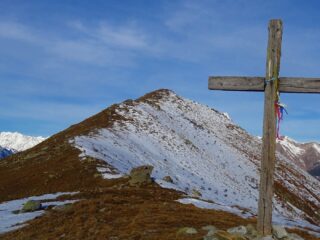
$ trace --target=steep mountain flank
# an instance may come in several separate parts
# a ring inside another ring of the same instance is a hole
[[[237,206],[248,209],[255,215],[258,192],[259,164],[261,144],[259,139],[251,136],[233,123],[223,114],[200,104],[179,97],[172,92],[163,90],[149,94],[135,101],[128,101],[119,105],[116,111],[126,121],[118,121],[113,124],[112,128],[98,129],[90,134],[76,137],[71,142],[82,151],[81,158],[91,157],[102,160],[113,167],[120,173],[125,174],[133,167],[149,163],[155,167],[154,176],[160,185],[176,188],[191,195],[196,191],[200,193],[203,199],[213,201],[222,205]],[[276,182],[275,213],[279,215],[279,219],[288,218],[308,219],[315,223],[319,223],[318,212],[320,200],[319,183],[305,172],[285,158],[282,154],[278,153],[278,163],[276,169]],[[160,179],[168,175],[173,179],[173,184],[169,184]],[[108,167],[99,166],[98,170],[102,172],[108,172]]]

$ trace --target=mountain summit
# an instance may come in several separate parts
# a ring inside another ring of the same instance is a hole
[[[251,136],[245,131],[236,125],[226,116],[208,107],[180,97],[168,90],[161,90],[149,94],[135,101],[127,101],[117,106],[115,112],[119,120],[114,121],[111,127],[103,128],[98,128],[88,134],[74,137],[69,142],[81,151],[80,158],[85,159],[89,157],[104,161],[108,166],[99,166],[98,171],[110,177],[109,166],[113,166],[118,174],[126,174],[134,167],[149,164],[155,167],[154,177],[160,185],[175,188],[192,196],[195,191],[200,193],[202,199],[212,201],[223,206],[236,206],[247,209],[255,215],[258,196],[259,171],[261,142],[258,138]],[[320,187],[317,181],[290,161],[278,151],[275,180],[276,188],[274,213],[279,216],[279,221],[286,219],[313,219],[312,221],[319,223],[316,206],[320,207]],[[169,184],[161,179],[168,175],[173,179],[173,183]]]
[[[255,217],[257,211],[258,189],[261,153],[261,140],[249,134],[230,120],[226,115],[208,107],[181,97],[169,90],[162,89],[150,93],[140,98],[113,105],[99,113],[47,139],[33,148],[0,161],[0,201],[54,192],[86,191],[90,189],[104,187],[106,182],[126,178],[132,168],[144,165],[152,165],[154,169],[152,175],[155,182],[164,188],[170,188],[185,194],[183,198],[177,201],[184,203],[190,203],[200,207],[205,207],[227,211],[245,218]],[[315,225],[320,225],[320,185],[318,181],[294,163],[283,152],[278,151],[275,177],[274,222],[288,226],[307,227],[316,231],[320,231]]]

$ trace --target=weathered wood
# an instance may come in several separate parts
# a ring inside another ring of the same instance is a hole
[[[237,91],[264,91],[264,83],[265,78],[263,77],[246,77],[226,76],[216,76],[212,77],[209,77],[208,86],[209,89],[214,90]]]
[[[228,76],[215,76],[210,78],[209,76],[208,87],[211,90],[237,91],[264,91],[265,87],[265,78],[263,77]],[[279,77],[279,91],[287,93],[320,93],[320,78],[312,78],[290,77]]]
[[[272,228],[272,211],[273,187],[274,178],[275,158],[276,132],[276,126],[275,103],[277,95],[277,88],[280,64],[282,33],[282,20],[271,20],[269,24],[269,33],[266,68],[266,79],[275,79],[275,81],[271,81],[265,85],[264,113],[263,130],[262,156],[259,195],[258,210],[258,221],[257,228],[259,233],[265,236],[271,234]]]
[[[258,222],[257,227],[260,234],[264,236],[271,234],[272,226],[272,209],[273,189],[275,162],[276,129],[275,103],[278,99],[277,92],[298,93],[320,93],[320,78],[295,78],[289,77],[279,78],[280,61],[281,53],[282,29],[282,24],[281,20],[271,20],[269,24],[269,34],[267,56],[266,77],[239,77],[233,76],[227,77],[223,76],[209,77],[208,87],[212,90],[239,91],[265,91],[264,111],[262,151],[261,170],[259,195],[258,210]]]
[[[280,92],[293,93],[320,93],[320,78],[305,78],[295,77],[297,78],[289,77],[283,77],[279,78],[280,82],[279,89]]]

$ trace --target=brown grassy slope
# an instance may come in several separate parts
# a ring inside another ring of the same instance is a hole
[[[77,124],[71,126],[65,130],[52,136],[40,144],[26,151],[11,156],[0,161],[0,202],[13,199],[59,191],[76,191],[90,188],[93,186],[103,186],[105,182],[98,178],[93,178],[96,171],[95,166],[97,162],[94,158],[87,161],[79,161],[79,157],[80,152],[69,144],[69,140],[76,136],[87,134],[101,128],[108,128],[112,126],[115,121],[131,121],[116,113],[119,104],[114,104],[101,112]],[[165,95],[169,93],[169,90],[161,89],[150,93],[135,101],[129,100],[125,101],[126,104],[131,105],[141,101],[150,103],[156,101]]]
[[[15,240],[39,239],[43,240],[48,239],[119,239],[200,239],[206,232],[201,231],[201,227],[211,224],[223,229],[242,224],[254,223],[254,220],[246,219],[241,218],[229,213],[218,211],[200,209],[190,205],[184,205],[175,201],[183,196],[174,190],[163,189],[155,185],[146,186],[141,188],[133,187],[123,184],[106,187],[89,191],[78,196],[87,199],[76,203],[73,206],[62,211],[51,210],[44,216],[31,221],[29,225],[19,230],[1,236],[2,240],[17,239]],[[186,226],[198,228],[199,234],[188,237],[175,235],[178,229]]]
[[[19,198],[32,195],[37,195],[50,192],[63,191],[75,191],[102,184],[101,180],[93,177],[96,172],[95,166],[96,162],[94,160],[90,161],[80,161],[78,156],[80,152],[69,144],[69,139],[75,136],[89,133],[97,128],[107,127],[111,126],[114,121],[122,118],[115,113],[116,105],[114,105],[94,116],[89,118],[84,121],[65,130],[51,137],[45,141],[31,149],[11,156],[0,161],[0,202],[6,200]]]
[[[201,239],[207,233],[200,228],[207,225],[213,225],[223,230],[239,225],[256,224],[255,219],[243,219],[230,213],[212,210],[200,209],[193,206],[181,204],[175,201],[184,196],[180,193],[173,190],[160,188],[157,184],[141,187],[129,187],[123,179],[110,181],[106,187],[93,189],[72,197],[73,198],[82,200],[69,207],[65,207],[64,210],[50,210],[44,215],[29,222],[27,226],[16,231],[1,235],[1,239],[6,240],[47,240],[66,239],[70,240],[117,239],[156,239],[160,240],[173,239]],[[190,236],[182,235],[177,235],[177,230],[182,227],[194,227],[198,230],[198,234]],[[311,236],[304,232],[295,230],[300,235],[309,240],[316,240],[317,238]]]

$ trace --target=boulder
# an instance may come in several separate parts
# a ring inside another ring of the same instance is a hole
[[[30,200],[25,203],[24,204],[21,210],[22,213],[27,212],[33,212],[39,210],[43,209],[42,208],[41,202],[36,200]]]
[[[229,228],[227,231],[228,233],[233,234],[244,236],[245,235],[248,233],[247,228],[244,226],[236,226],[238,227]]]
[[[130,177],[129,184],[133,186],[140,185],[148,184],[152,182],[151,174],[153,169],[153,166],[149,165],[146,165],[138,167],[132,169],[130,173]]]
[[[166,176],[162,179],[165,181],[171,183],[173,183],[173,179],[169,176]]]
[[[284,227],[277,225],[273,225],[272,228],[272,232],[274,237],[278,239],[282,239],[287,237],[288,235],[288,234]]]
[[[62,205],[57,205],[52,208],[54,211],[58,211],[58,212],[62,211],[66,212],[70,212],[74,211],[72,209],[72,204],[70,203]]]
[[[193,197],[198,198],[202,196],[201,192],[195,189],[194,190],[193,188],[191,193]]]
[[[198,232],[195,228],[191,227],[182,227],[184,228],[180,228],[177,232],[178,235],[185,234],[187,235],[192,234],[197,234]]]
[[[208,225],[203,227],[200,229],[207,231],[207,235],[205,236],[212,236],[217,232],[217,228],[216,227],[211,225]]]
[[[251,225],[253,224],[248,224],[246,227],[247,231],[247,235],[252,238],[254,238],[258,236],[258,233],[255,227],[256,226]]]

